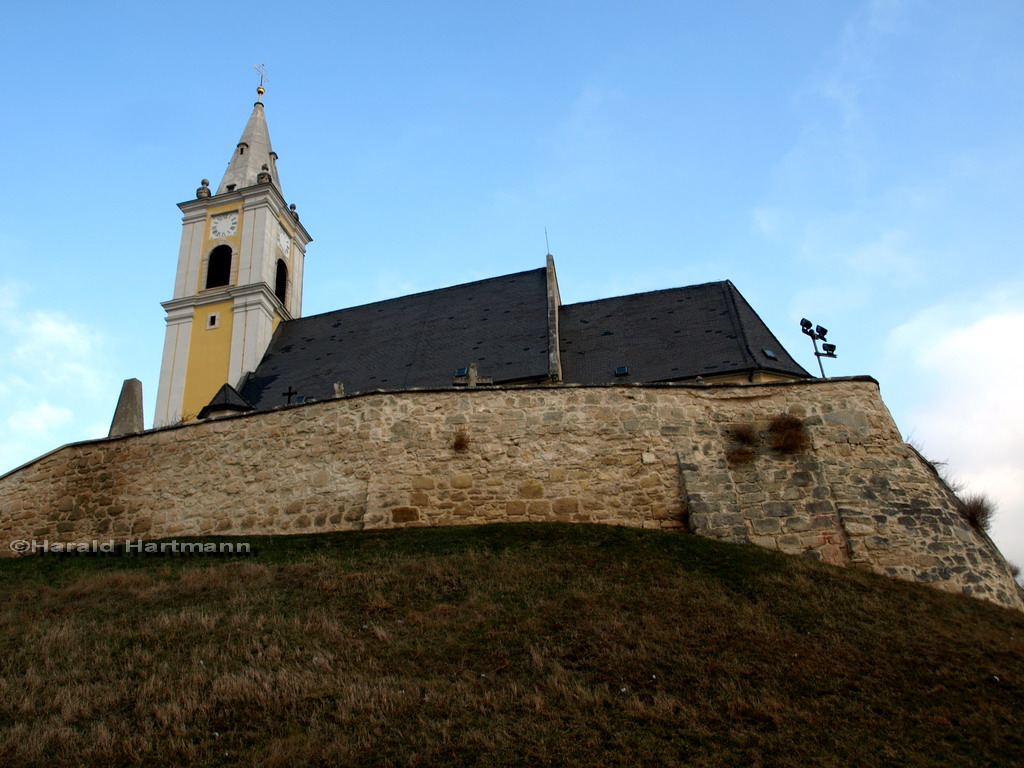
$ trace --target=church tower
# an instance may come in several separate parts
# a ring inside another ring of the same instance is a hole
[[[163,303],[167,325],[154,423],[155,428],[194,418],[226,382],[237,389],[246,375],[257,367],[279,322],[300,317],[305,248],[312,239],[300,223],[294,204],[289,208],[283,196],[264,111],[262,84],[255,105],[215,195],[204,178],[195,199],[180,203],[183,225],[173,298]]]

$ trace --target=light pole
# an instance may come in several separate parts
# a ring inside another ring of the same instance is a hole
[[[805,318],[800,321],[802,332],[811,337],[821,373],[821,377],[825,378],[823,366],[821,358],[824,357],[836,358],[836,345],[831,343],[825,343],[827,333],[827,329],[819,325],[812,327],[812,322]],[[818,340],[823,341],[821,352],[818,348]]]

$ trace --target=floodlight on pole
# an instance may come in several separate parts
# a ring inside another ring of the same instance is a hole
[[[818,360],[821,377],[825,379],[825,375],[821,358],[824,357],[836,358],[836,345],[832,343],[824,343],[828,330],[820,325],[815,326],[812,322],[803,317],[800,322],[802,332],[811,337],[814,348],[814,354]],[[822,347],[823,351],[819,351],[818,344],[819,339],[823,342]]]

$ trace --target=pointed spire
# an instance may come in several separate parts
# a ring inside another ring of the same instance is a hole
[[[277,154],[273,152],[264,112],[262,97],[265,91],[261,83],[257,90],[258,98],[226,171],[217,191],[217,195],[236,189],[240,189],[261,183],[266,183],[266,174],[269,174],[269,182],[274,184],[280,192],[281,186],[276,167]]]

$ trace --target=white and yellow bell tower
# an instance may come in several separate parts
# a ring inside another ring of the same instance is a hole
[[[215,195],[204,178],[194,200],[181,203],[183,227],[173,298],[163,303],[167,325],[154,422],[155,428],[194,418],[225,382],[236,388],[260,362],[278,322],[300,317],[304,256],[311,237],[300,223],[293,204],[290,208],[283,197],[264,112],[262,84],[250,117]]]

